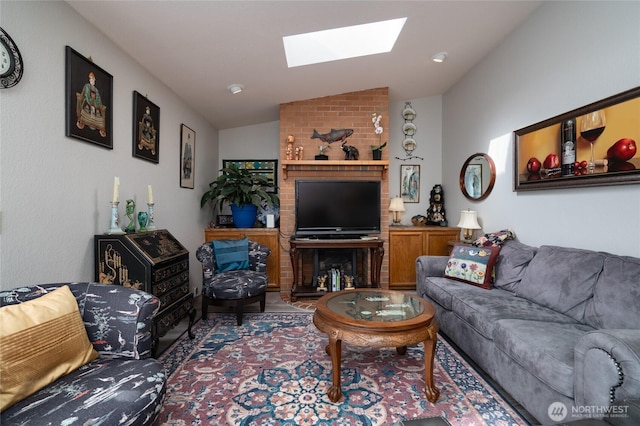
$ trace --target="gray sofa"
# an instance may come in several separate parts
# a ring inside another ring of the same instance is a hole
[[[37,285],[0,291],[0,307],[21,303],[41,297],[67,284],[76,299],[90,341],[99,357],[13,405],[0,414],[0,425],[109,425],[142,426],[153,424],[162,406],[166,389],[166,375],[163,365],[151,357],[153,320],[161,304],[157,297],[139,290],[118,286],[93,283],[62,283]]]
[[[441,330],[446,335],[525,408],[542,424],[560,423],[590,417],[603,417],[602,410],[614,403],[640,398],[640,259],[599,252],[553,246],[532,247],[509,239],[502,246],[494,268],[495,275],[493,288],[488,290],[442,276],[449,256],[422,256],[417,259],[417,293],[435,306]],[[553,403],[563,404],[567,411],[564,417],[549,413]]]

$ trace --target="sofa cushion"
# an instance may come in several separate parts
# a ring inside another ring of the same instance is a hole
[[[603,266],[605,255],[602,253],[586,250],[553,246],[541,246],[525,270],[523,278],[517,287],[516,294],[539,304],[570,316],[580,322],[584,320],[585,306],[592,295],[594,286]]]
[[[236,270],[245,270],[249,268],[248,238],[247,237],[240,239],[231,239],[213,240],[212,243],[214,253],[217,267],[216,272],[226,272]]]
[[[587,305],[585,316],[585,322],[594,327],[608,329],[623,329],[627,328],[640,329],[640,278],[640,258],[610,255],[606,257],[603,269],[594,288],[593,298]]]
[[[69,287],[65,285],[37,299],[0,308],[0,412],[81,366],[97,358],[98,354],[89,341],[78,307],[76,300]]]
[[[154,359],[138,360],[111,360],[100,358],[59,379],[47,387],[17,403],[2,413],[0,419],[0,424],[25,425],[43,424],[43,416],[46,416],[46,424],[55,425],[151,425],[161,408],[166,389],[166,375],[163,365]]]
[[[418,295],[422,297],[427,297],[440,305],[447,310],[452,310],[452,300],[456,291],[464,291],[464,289],[460,290],[458,289],[461,287],[469,288],[466,284],[442,277],[427,277],[423,283],[417,283],[417,287]]]
[[[445,278],[437,277],[430,277],[425,280],[425,285],[420,286],[421,296],[425,296],[445,309],[453,312],[478,332],[488,339],[492,339],[495,321],[499,319],[512,318],[565,323],[576,323],[575,319],[536,304],[526,299],[516,297],[510,292],[494,288],[489,291],[460,282]]]
[[[444,272],[445,277],[461,281],[487,289],[491,288],[493,266],[499,253],[499,247],[477,247],[465,245],[455,245],[451,253],[451,255]]]
[[[591,326],[575,323],[566,323],[535,321],[516,319],[503,319],[496,322],[494,329],[493,340],[496,347],[537,378],[551,388],[568,397],[572,398],[574,394],[573,386],[574,358],[574,347],[578,340],[586,333],[593,330]]]
[[[454,313],[486,338],[493,339],[494,329],[496,321],[503,319],[524,319],[534,321],[543,321],[563,323],[576,323],[575,319],[536,304],[526,299],[516,297],[511,293],[493,288],[490,292],[477,290],[457,294],[452,301],[452,309]]]
[[[495,276],[494,287],[513,292],[515,292],[524,274],[527,267],[537,252],[537,248],[513,240],[509,240],[504,242],[501,247],[499,256],[494,267]]]

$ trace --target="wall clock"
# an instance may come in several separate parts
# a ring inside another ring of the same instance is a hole
[[[0,88],[9,88],[14,86],[19,82],[22,77],[23,71],[23,62],[19,50],[9,35],[0,27]]]

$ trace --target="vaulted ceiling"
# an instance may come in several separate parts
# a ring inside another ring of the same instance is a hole
[[[443,94],[481,60],[538,7],[543,1],[218,1],[85,1],[67,0],[68,4],[106,35],[116,44],[219,129],[230,128],[278,120],[279,104],[288,102],[380,87],[389,87],[390,101],[400,101]],[[401,17],[409,18],[393,49],[390,53],[291,68],[287,68],[282,40],[284,36]],[[246,90],[233,96],[226,88],[233,83],[242,83]],[[431,56],[442,51],[449,52],[446,61],[440,64],[431,61]]]

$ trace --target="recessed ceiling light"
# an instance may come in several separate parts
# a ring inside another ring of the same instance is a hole
[[[306,65],[389,52],[393,47],[407,19],[406,17],[396,19],[352,26],[314,32],[283,37],[284,46],[287,63],[289,68]]]
[[[228,85],[228,90],[233,94],[237,94],[243,91],[244,90],[244,86],[241,84],[233,84],[229,86]]]
[[[432,62],[443,63],[447,56],[447,52],[439,52],[432,57]]]

